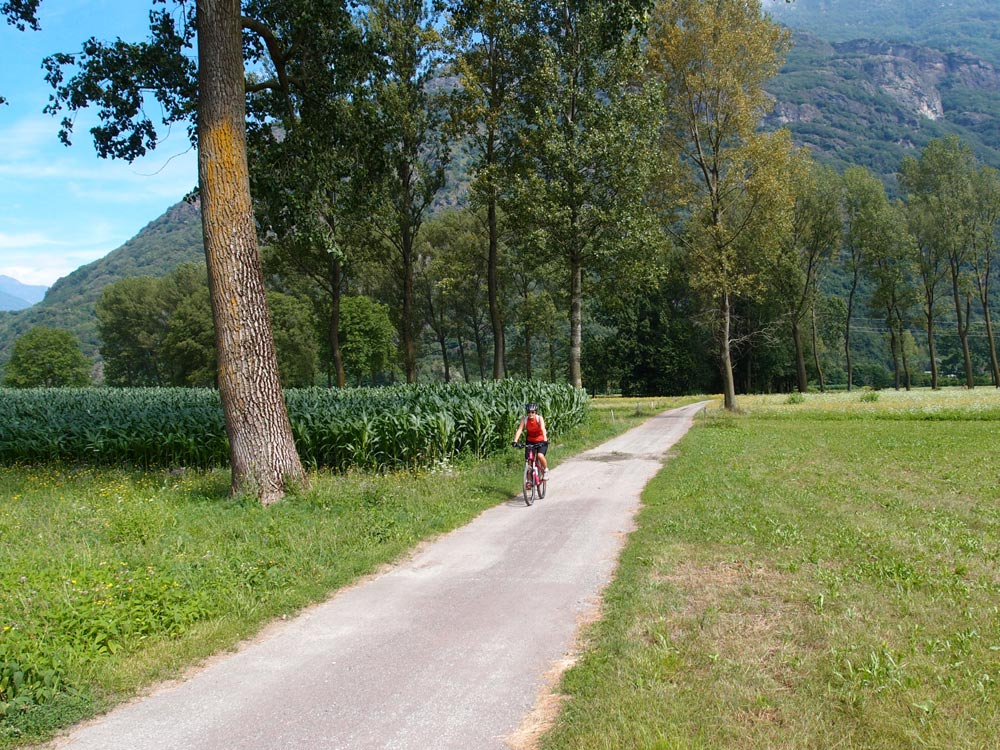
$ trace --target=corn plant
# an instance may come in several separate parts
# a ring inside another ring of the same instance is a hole
[[[589,403],[586,393],[566,385],[523,381],[469,383],[353,389],[292,388],[285,393],[294,436],[301,458],[308,466],[343,471],[353,468],[375,471],[428,466],[464,453],[481,458],[503,448],[512,435],[526,401],[538,401],[552,435],[571,429],[582,421]],[[154,388],[128,389],[86,388],[82,389],[7,389],[0,391],[0,463],[57,461],[90,464],[150,467],[181,466],[214,467],[228,462],[228,445],[219,393],[211,389]]]

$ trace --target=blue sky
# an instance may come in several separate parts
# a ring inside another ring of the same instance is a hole
[[[42,30],[21,32],[0,21],[0,91],[9,103],[0,107],[0,273],[28,284],[50,285],[59,278],[117,248],[181,198],[196,185],[196,154],[190,147],[183,127],[175,127],[158,149],[132,164],[98,158],[88,131],[95,118],[90,114],[77,116],[72,147],[64,147],[57,138],[60,118],[42,114],[51,89],[44,79],[40,60],[50,53],[76,51],[86,38],[112,39],[117,36],[133,41],[146,38],[149,0],[42,0],[38,14]]]

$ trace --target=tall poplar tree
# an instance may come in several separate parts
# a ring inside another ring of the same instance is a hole
[[[847,391],[853,388],[853,366],[851,338],[853,316],[858,300],[858,291],[871,255],[879,240],[887,204],[884,186],[878,178],[864,167],[853,166],[844,171],[843,178],[844,187],[841,199],[841,207],[844,224],[843,232],[842,263],[851,278],[844,324],[844,346],[847,374]]]
[[[402,358],[407,383],[415,383],[417,375],[417,317],[414,282],[418,235],[434,198],[444,183],[449,151],[443,136],[442,122],[445,114],[440,98],[428,88],[439,69],[443,51],[443,39],[437,28],[437,10],[428,0],[376,0],[368,6],[367,29],[380,50],[382,79],[375,91],[375,105],[378,111],[380,144],[387,167],[385,178],[380,187],[381,206],[372,214],[370,226],[377,241],[390,250],[400,301],[398,316]]]
[[[802,329],[807,313],[815,309],[821,270],[827,264],[840,243],[839,178],[831,168],[822,167],[802,152],[796,152],[795,167],[791,175],[794,199],[791,231],[785,236],[778,262],[776,281],[777,291],[787,312],[794,347],[797,388],[803,393],[809,388]]]
[[[975,386],[969,339],[969,319],[971,311],[971,284],[968,278],[968,266],[976,232],[978,197],[976,187],[977,162],[971,148],[955,136],[932,140],[922,151],[919,161],[908,160],[904,163],[903,182],[908,191],[908,202],[923,214],[927,233],[925,241],[934,244],[936,253],[945,260],[951,283],[951,290],[967,388]]]
[[[664,149],[677,158],[685,220],[675,235],[689,253],[693,269],[692,282],[710,301],[717,315],[725,409],[736,409],[733,363],[735,305],[741,297],[753,297],[761,292],[761,270],[770,265],[765,256],[775,251],[791,217],[791,201],[785,178],[791,146],[788,132],[758,133],[759,121],[772,105],[763,85],[777,73],[788,44],[788,33],[762,15],[760,0],[660,0],[654,9],[650,25],[648,47],[648,75],[664,96],[660,130]]]
[[[552,0],[531,5],[530,32],[531,71],[519,91],[523,122],[521,145],[524,162],[516,206],[525,267],[547,255],[560,260],[566,278],[570,313],[569,380],[576,387],[583,387],[581,363],[585,273],[627,255],[644,252],[655,239],[645,201],[650,169],[655,162],[646,93],[634,86],[641,74],[640,38],[648,4],[644,1],[587,0],[570,3]]]
[[[473,176],[470,194],[471,202],[485,209],[487,248],[485,261],[489,314],[494,346],[493,379],[502,379],[506,374],[504,321],[502,312],[500,274],[501,231],[499,205],[514,157],[517,131],[520,121],[515,107],[517,90],[526,72],[526,5],[518,0],[455,0],[451,9],[450,37],[455,48],[453,68],[460,82],[453,99],[454,123],[468,139],[473,151]]]

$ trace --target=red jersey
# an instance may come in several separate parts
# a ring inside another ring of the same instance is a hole
[[[542,427],[542,421],[540,417],[536,415],[528,415],[525,419],[526,441],[530,443],[536,443],[545,441],[546,437]]]

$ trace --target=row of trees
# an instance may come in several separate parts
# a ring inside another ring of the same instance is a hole
[[[672,307],[659,310],[674,327],[666,340],[677,357],[661,364],[684,378],[682,340],[694,370],[712,345],[727,409],[736,407],[736,365],[778,321],[791,322],[797,342],[804,313],[815,308],[817,272],[807,263],[780,316],[774,312],[780,286],[821,241],[799,215],[815,196],[810,160],[793,149],[787,132],[762,133],[757,126],[770,103],[762,84],[778,71],[788,36],[762,14],[759,0],[590,0],[576,3],[457,0],[442,6],[418,0],[381,0],[356,6],[333,0],[199,0],[194,4],[155,1],[149,41],[141,44],[89,42],[78,55],[55,55],[45,62],[55,92],[51,112],[100,104],[105,123],[93,131],[100,154],[131,158],[156,145],[157,127],[146,113],[159,110],[164,126],[197,118],[200,187],[217,371],[233,451],[234,489],[250,488],[268,500],[303,477],[288,431],[255,228],[270,246],[272,289],[311,300],[322,317],[336,382],[346,383],[341,319],[344,294],[391,300],[406,381],[417,379],[420,278],[427,277],[427,322],[437,334],[446,364],[449,340],[440,308],[474,278],[485,278],[494,378],[505,376],[506,298],[524,299],[523,339],[530,342],[559,309],[568,322],[565,372],[574,386],[583,386],[584,312],[621,313],[636,288]],[[449,229],[437,241],[426,222],[458,150],[469,164],[468,216],[482,242],[471,272],[455,277]],[[36,2],[5,4],[7,16],[33,19]],[[859,275],[872,269],[866,235],[855,264]],[[72,116],[63,119],[63,139],[72,135]],[[144,106],[151,90],[160,107]],[[593,359],[615,364],[606,351]],[[197,33],[198,63],[190,57]]]

